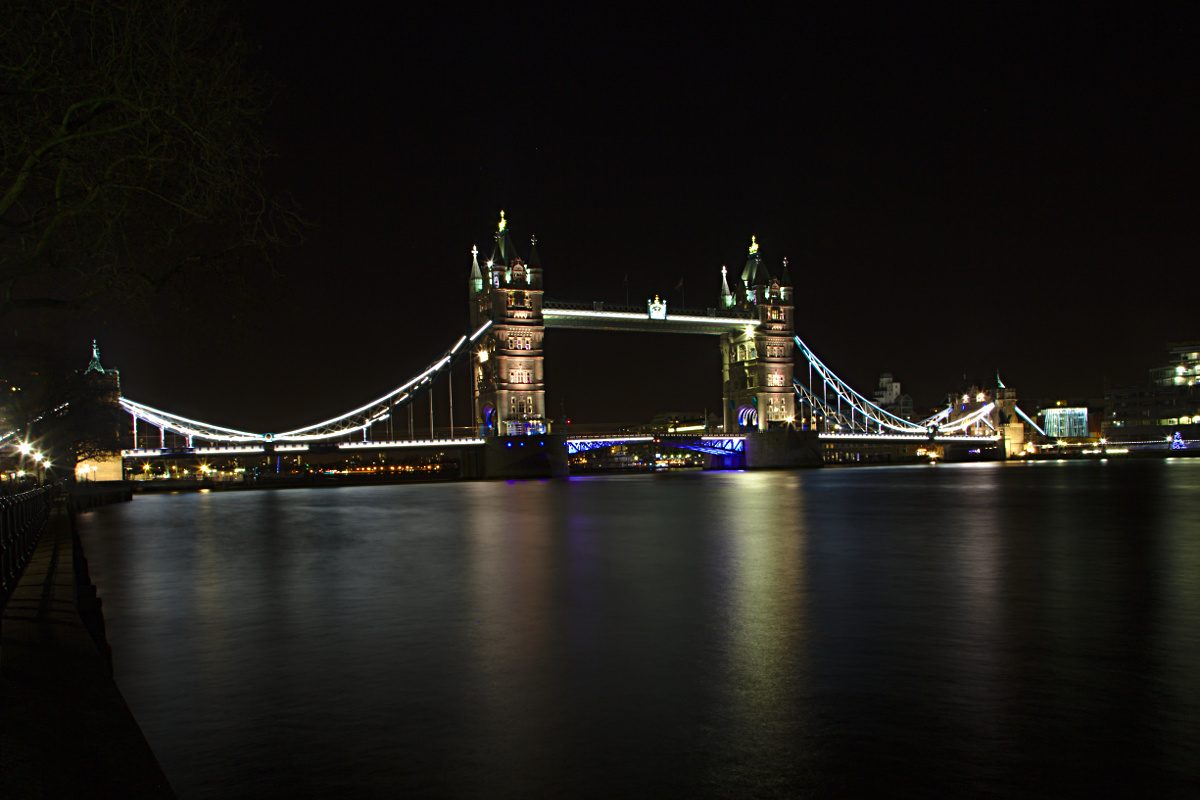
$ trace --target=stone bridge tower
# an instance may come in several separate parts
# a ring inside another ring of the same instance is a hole
[[[492,255],[481,271],[477,250],[473,249],[473,262],[468,287],[472,325],[476,327],[491,319],[493,326],[475,344],[472,361],[476,426],[481,436],[539,434],[548,432],[543,365],[543,344],[545,329],[542,313],[543,290],[542,269],[536,248],[536,238],[532,238],[528,261],[521,259],[511,241],[502,210]]]
[[[794,292],[786,258],[779,276],[771,276],[759,254],[759,245],[752,236],[746,265],[732,292],[723,267],[722,303],[725,308],[756,312],[758,325],[748,325],[744,331],[730,332],[721,336],[724,386],[724,426],[727,433],[785,427],[794,421],[795,411],[793,382]]]

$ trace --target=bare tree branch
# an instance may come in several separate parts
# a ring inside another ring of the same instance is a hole
[[[21,308],[77,308],[110,292],[154,291],[187,269],[204,268],[221,259],[247,259],[269,264],[272,249],[297,240],[303,224],[296,213],[267,192],[262,181],[263,162],[272,156],[259,133],[264,105],[260,87],[245,75],[243,41],[228,11],[214,0],[11,0],[0,36],[0,316]]]

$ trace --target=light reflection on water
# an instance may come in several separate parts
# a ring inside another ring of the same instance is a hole
[[[1188,462],[952,466],[755,473],[694,473],[528,481],[148,496],[80,518],[92,574],[101,594],[119,683],[180,797],[275,796],[818,796],[1186,796],[1200,772],[1200,460]]]

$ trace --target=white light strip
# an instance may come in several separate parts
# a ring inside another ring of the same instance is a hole
[[[869,441],[875,440],[896,441],[924,442],[930,440],[927,435],[914,434],[908,435],[902,434],[830,433],[818,433],[818,439]],[[939,435],[934,437],[934,441],[947,442],[996,442],[1001,438],[997,435],[989,436],[954,435],[946,436]]]
[[[473,342],[484,332],[493,324],[491,320],[489,320],[477,330],[474,334],[469,337],[469,341]]]
[[[372,442],[373,441],[360,442],[338,443],[338,449],[367,449],[390,448],[402,448],[440,446],[448,447],[467,446],[476,446],[484,444],[484,440],[480,438],[467,438],[465,439],[439,439]]]
[[[646,313],[593,311],[565,309],[547,309],[543,308],[543,319],[566,318],[566,317],[595,320],[631,320],[661,322],[675,321],[680,322],[707,323],[718,325],[727,325],[731,328],[744,328],[748,326],[761,326],[761,320],[754,318],[734,318],[668,314],[662,319],[653,319]]]
[[[950,432],[964,429],[980,422],[986,417],[989,416],[994,407],[995,403],[989,403],[981,408],[962,418],[944,426],[939,426],[939,431],[946,432]]]
[[[235,448],[197,448],[193,449],[183,448],[176,450],[165,451],[161,449],[137,449],[121,450],[122,458],[137,458],[154,457],[164,455],[172,456],[205,455],[227,455],[260,454],[266,451],[261,447],[237,447]]]
[[[1046,436],[1045,431],[1040,427],[1027,415],[1019,407],[1014,405],[1014,408],[1018,415],[1031,425],[1041,436]]]
[[[140,415],[147,421],[157,425],[159,423],[149,417],[157,415],[161,420],[166,421],[168,425],[175,426],[180,422],[199,426],[210,430],[258,439],[260,435],[233,429],[216,426],[165,412],[122,397],[118,401],[129,413],[144,412]]]

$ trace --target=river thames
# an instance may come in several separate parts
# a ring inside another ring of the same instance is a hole
[[[1200,459],[1173,460],[919,466],[776,472],[687,472],[545,480],[148,495],[80,517],[80,532],[104,609],[118,683],[179,797],[1194,797],[1200,795]]]

